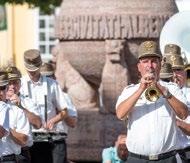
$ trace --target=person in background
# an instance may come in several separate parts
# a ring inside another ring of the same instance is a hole
[[[102,154],[102,163],[125,163],[126,159],[127,159],[128,151],[126,145],[126,134],[120,134],[115,142],[115,143],[114,147],[111,147],[103,149]]]
[[[69,127],[74,128],[76,126],[77,122],[77,111],[74,105],[73,104],[71,99],[68,94],[63,91],[62,92],[62,93],[65,98],[66,102],[68,106],[67,110],[68,112],[68,116],[64,119],[63,123],[60,123],[58,124],[60,128],[67,128]],[[55,71],[53,65],[50,63],[43,63],[40,69],[41,75],[44,75],[45,76],[56,80],[54,73]],[[69,160],[67,160],[68,163],[73,163]],[[67,149],[66,152],[67,154]],[[67,147],[67,144],[66,145]]]
[[[10,153],[3,153],[5,149],[5,146],[3,145],[5,142],[5,138],[3,138],[9,134],[9,108],[5,102],[5,97],[6,87],[8,83],[8,78],[6,73],[1,70],[0,71],[0,118],[1,116],[0,121],[0,159],[3,161],[7,161],[7,157],[11,161],[15,162],[16,157],[12,158],[13,153],[9,152]]]
[[[52,63],[47,62],[49,63],[44,62],[43,64],[42,62],[42,65],[40,69],[41,74],[47,77],[49,77],[55,80],[56,80],[56,78],[54,74],[55,74],[55,70],[52,64]]]
[[[31,126],[37,129],[39,129],[40,128],[42,124],[40,116],[38,107],[32,101],[29,97],[24,96],[20,94],[21,80],[20,81],[21,75],[21,74],[17,67],[13,66],[10,66],[6,68],[7,74],[8,72],[8,77],[9,81],[6,94],[6,98],[12,103],[17,105],[17,106],[23,110],[28,119]],[[31,158],[29,148],[30,147],[33,145],[33,139],[31,133],[27,144],[26,146],[22,147],[21,154],[21,155],[25,157],[23,161],[24,162],[30,163],[31,162]],[[31,127],[30,128],[31,130]]]
[[[21,109],[14,104],[13,104],[8,100],[6,100],[6,91],[5,88],[3,92],[1,92],[1,100],[7,103],[9,113],[9,117],[10,133],[6,136],[1,139],[0,150],[0,154],[1,158],[0,161],[3,162],[12,163],[16,163],[22,160],[23,159],[19,157],[19,155],[21,152],[21,147],[26,145],[30,134],[30,128],[28,120],[22,109]],[[0,72],[0,76],[4,75],[4,79],[0,81],[7,82],[8,85],[8,76],[6,72],[4,71],[5,72]]]
[[[42,121],[42,127],[39,129],[32,129],[34,143],[30,150],[32,163],[40,163],[44,162],[49,163],[65,163],[67,159],[66,156],[66,144],[65,140],[67,136],[68,128],[63,124],[65,124],[64,120],[68,117],[68,106],[65,98],[62,93],[62,91],[58,83],[53,79],[41,75],[40,70],[42,63],[41,56],[39,50],[34,49],[30,49],[25,51],[23,56],[25,68],[27,71],[27,75],[22,77],[21,82],[21,86],[20,93],[25,96],[27,96],[39,107],[40,117]],[[61,126],[57,125],[61,122]]]
[[[144,41],[139,47],[137,68],[141,75],[140,83],[127,86],[120,95],[116,104],[116,114],[119,119],[123,119],[128,116],[128,123],[127,140],[126,142],[128,150],[128,154],[127,163],[146,163],[150,162],[159,163],[177,163],[176,153],[176,149],[180,149],[177,143],[176,145],[177,138],[177,134],[176,116],[180,119],[184,120],[188,114],[188,110],[186,104],[186,100],[182,92],[177,85],[171,82],[170,83],[166,82],[160,80],[160,73],[162,56],[159,52],[157,43],[153,41]],[[157,98],[152,98],[152,93],[147,91],[151,88],[159,92]],[[139,134],[138,132],[142,130],[144,131]]]
[[[0,71],[0,118],[1,116],[0,121],[0,145],[1,143],[1,139],[8,134],[9,130],[9,116],[8,107],[6,103],[2,101],[4,101],[4,99],[3,98],[5,93],[7,84],[8,84],[8,80],[4,80],[5,77],[6,79],[6,73],[4,76],[4,72]],[[1,144],[0,147],[1,148]],[[1,158],[1,154],[0,156]],[[1,152],[1,149],[0,150]]]
[[[184,60],[183,59],[181,55],[181,49],[178,45],[172,44],[167,44],[165,47],[165,52],[169,53],[171,56],[171,62],[173,73],[173,82],[174,82],[179,86],[183,93],[186,98],[187,102],[188,109],[190,112],[190,88],[187,87],[187,74],[185,70]],[[188,117],[184,120],[183,121],[177,118],[176,122],[178,127],[181,129],[178,129],[178,144],[179,144],[181,149],[179,153],[183,161],[187,163],[190,162],[190,120],[190,115],[188,115]]]
[[[161,66],[160,75],[160,79],[163,81],[168,82],[172,82],[173,80],[173,74],[172,65],[170,63],[164,62]]]

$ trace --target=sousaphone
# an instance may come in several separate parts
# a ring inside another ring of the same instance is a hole
[[[165,25],[164,25],[160,35],[160,49],[162,54],[164,54],[164,48],[166,44],[175,44],[181,47],[181,53],[184,60],[184,62],[186,66],[187,75],[188,83],[187,83],[189,86],[190,82],[190,11],[182,11],[184,12],[179,12],[175,14],[166,21]]]

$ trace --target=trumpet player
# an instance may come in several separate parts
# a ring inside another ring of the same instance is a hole
[[[159,76],[161,67],[161,62],[162,56],[158,52],[158,47],[155,41],[145,41],[140,45],[139,49],[139,53],[137,67],[139,72],[141,76],[140,83],[128,86],[123,91],[119,97],[116,106],[116,114],[119,119],[123,119],[128,116],[128,127],[127,146],[129,151],[128,156],[127,163],[143,163],[147,162],[172,163],[176,163],[177,161],[176,151],[180,147],[176,144],[177,138],[177,133],[176,116],[182,119],[186,119],[188,112],[186,104],[186,100],[181,90],[173,83],[164,82],[159,80]],[[147,89],[154,84],[155,89],[159,90],[160,96],[156,101],[150,101],[146,98],[145,93]],[[139,131],[143,130],[139,136]]]
[[[188,116],[184,121],[177,119],[177,125],[180,129],[182,131],[179,131],[179,140],[181,145],[182,151],[181,149],[180,155],[184,161],[185,160],[187,163],[190,162],[190,115],[188,115]],[[177,80],[174,80],[180,87],[184,94],[187,100],[187,104],[189,109],[190,107],[190,88],[186,86],[186,71],[185,73],[184,69],[180,68],[181,69],[174,69],[174,75],[176,79]],[[189,110],[190,112],[190,109]]]
[[[169,44],[165,46],[165,51],[166,51],[170,54],[173,61],[171,62],[172,66],[173,74],[173,82],[174,82],[179,86],[187,100],[187,105],[189,109],[190,107],[190,88],[186,86],[187,82],[187,73],[185,70],[185,65],[183,60],[181,56],[181,50],[179,46],[174,44]],[[183,121],[179,119],[176,120],[176,123],[179,128],[178,131],[178,144],[179,144],[181,149],[179,153],[183,161],[188,163],[189,161],[190,163],[190,136],[190,115],[188,115],[188,117],[184,120]]]
[[[183,89],[185,86],[186,88],[186,80],[187,82],[186,78],[187,74],[186,76],[186,71],[184,71],[184,68],[173,68],[173,83],[174,81],[177,85],[178,84],[179,87]]]

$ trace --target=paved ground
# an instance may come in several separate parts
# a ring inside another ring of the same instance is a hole
[[[102,163],[100,162],[88,161],[82,161],[76,162],[72,161],[74,162],[68,162],[71,163]]]

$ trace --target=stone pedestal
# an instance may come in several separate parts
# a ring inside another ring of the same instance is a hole
[[[60,41],[57,45],[54,51],[54,59],[56,62],[56,76],[63,89],[70,95],[79,112],[78,126],[69,133],[68,146],[68,154],[70,159],[77,160],[92,160],[100,161],[102,149],[112,144],[120,133],[126,130],[122,122],[117,119],[115,115],[115,104],[119,95],[125,86],[131,83],[137,83],[138,79],[138,73],[136,67],[138,48],[139,44],[146,40],[153,40],[158,41],[160,32],[164,24],[168,19],[172,15],[177,11],[174,0],[162,0],[158,1],[154,0],[95,0],[64,0],[61,6],[61,11],[56,21],[56,31],[55,35]]]
[[[78,110],[79,115],[77,127],[69,130],[69,136],[67,141],[68,145],[68,158],[79,161],[100,161],[101,159],[101,153],[103,148],[108,147],[114,145],[114,141],[116,140],[119,133],[126,133],[126,126],[124,122],[117,119],[115,115],[106,115],[102,114],[99,112],[99,108],[94,108],[92,109],[88,109]]]

